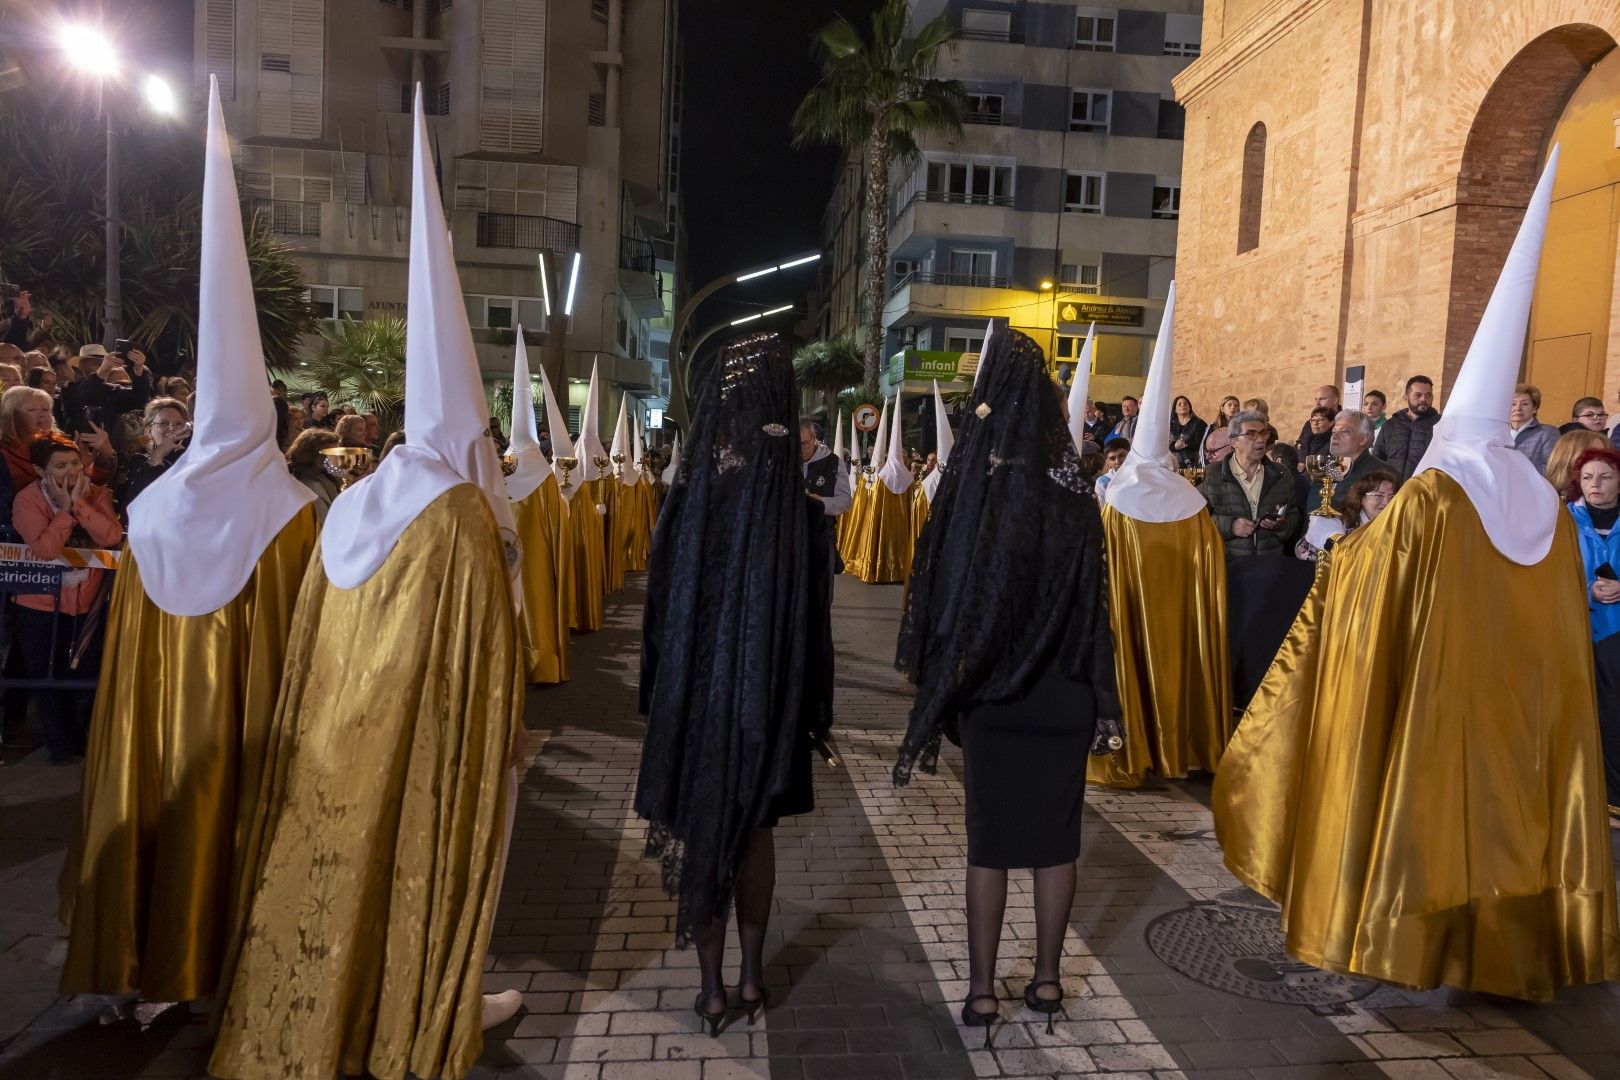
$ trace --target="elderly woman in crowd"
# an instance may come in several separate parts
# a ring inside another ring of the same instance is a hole
[[[1605,447],[1586,451],[1576,461],[1567,495],[1576,527],[1585,571],[1591,619],[1599,715],[1611,827],[1620,828],[1620,527],[1620,452]]]
[[[1191,469],[1199,466],[1202,447],[1209,425],[1194,412],[1190,398],[1184,395],[1178,395],[1173,402],[1170,424],[1170,445],[1178,469]]]
[[[13,504],[13,525],[24,541],[39,558],[59,558],[64,548],[80,544],[111,548],[122,540],[122,528],[113,509],[110,491],[88,479],[78,446],[60,433],[48,432],[29,443],[30,461],[40,478],[18,489]],[[68,677],[93,679],[99,667],[103,621],[89,618],[105,601],[103,569],[76,569],[65,572],[59,595],[24,595],[16,597],[14,643],[21,652],[23,672],[26,678]],[[52,764],[67,764],[84,754],[93,691],[35,690],[33,698]]]
[[[1330,454],[1331,431],[1337,412],[1331,407],[1319,406],[1312,409],[1308,425],[1308,433],[1304,434],[1297,445],[1302,462],[1310,457]]]
[[[1203,463],[1206,467],[1217,464],[1233,452],[1230,429],[1231,420],[1241,409],[1241,402],[1236,396],[1228,395],[1221,400],[1216,420],[1210,424],[1201,449]]]
[[[1557,492],[1567,500],[1578,498],[1578,485],[1574,485],[1574,464],[1587,450],[1607,448],[1611,445],[1607,433],[1590,431],[1583,427],[1578,428],[1560,436],[1549,455],[1544,474]]]
[[[51,395],[42,390],[25,386],[16,386],[6,390],[0,398],[0,452],[10,475],[12,490],[18,493],[37,479],[39,474],[30,457],[30,446],[36,438],[49,434],[55,429]]]
[[[309,428],[302,432],[293,442],[286,454],[291,475],[315,492],[316,500],[313,504],[318,522],[324,524],[326,512],[340,491],[339,483],[326,469],[322,451],[339,445],[337,437],[332,431],[319,428]]]
[[[178,460],[187,445],[191,429],[189,412],[183,403],[171,397],[159,397],[149,402],[143,412],[141,429],[143,448],[130,456],[125,466],[120,495],[120,503],[126,507],[131,503]]]

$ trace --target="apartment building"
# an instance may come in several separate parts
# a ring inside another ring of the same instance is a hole
[[[1049,0],[916,0],[914,27],[943,14],[961,29],[961,38],[943,54],[940,75],[962,81],[967,95],[966,123],[960,137],[924,139],[921,160],[897,164],[893,179],[886,310],[890,386],[907,380],[909,391],[926,389],[933,377],[966,383],[988,322],[1013,326],[1034,337],[1057,363],[1056,374],[1067,380],[1089,324],[1097,324],[1092,396],[1112,401],[1141,389],[1175,263],[1184,117],[1170,82],[1200,51],[1202,0],[1121,0],[1106,7]]]
[[[230,130],[237,143],[240,193],[301,255],[314,305],[330,320],[403,313],[407,296],[412,87],[423,84],[429,128],[470,320],[487,382],[510,380],[515,329],[521,323],[534,358],[571,383],[570,406],[580,408],[593,360],[619,392],[631,394],[652,420],[667,405],[669,321],[683,287],[684,242],[679,193],[681,61],[675,0],[195,0],[196,78],[218,75]],[[604,427],[615,418],[618,392],[602,400]]]

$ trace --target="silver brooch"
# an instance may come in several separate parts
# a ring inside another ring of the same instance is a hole
[[[974,409],[976,416],[982,420],[989,416],[993,409],[986,403],[982,403]]]
[[[763,425],[762,430],[768,435],[775,437],[784,437],[789,434],[789,429],[784,425],[774,422]]]

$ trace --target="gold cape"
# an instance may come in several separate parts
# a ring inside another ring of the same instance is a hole
[[[262,835],[246,932],[210,1066],[212,1075],[234,1080],[332,1077],[364,1073],[385,1080],[465,1076],[480,1052],[481,979],[499,885],[510,739],[522,716],[522,671],[503,550],[489,506],[479,488],[463,483],[442,494],[409,525],[379,570],[355,589],[331,586],[316,552],[300,594],[267,761],[263,800],[253,828]]]
[[[656,515],[655,508],[655,495],[651,486],[638,479],[632,487],[622,489],[626,496],[629,537],[626,556],[626,569],[632,572],[646,571],[650,551],[652,531]]]
[[[846,557],[846,569],[866,583],[893,583],[906,581],[909,576],[914,540],[912,513],[913,490],[909,489],[897,495],[875,477],[866,495],[864,510],[851,546],[851,557]]]
[[[605,519],[605,561],[606,591],[610,593],[621,591],[624,585],[629,538],[628,523],[631,515],[625,512],[627,499],[621,497],[621,492],[627,491],[613,474],[609,473],[590,484],[588,489],[604,509]]]
[[[870,484],[859,466],[851,469],[851,508],[838,518],[837,543],[840,556],[845,564],[845,573],[854,573],[848,566],[856,553],[856,541],[863,534],[865,521],[869,515],[871,498]]]
[[[569,645],[567,604],[563,601],[563,569],[558,552],[560,496],[553,476],[512,507],[522,551],[522,609],[519,623],[526,679],[530,683],[560,683],[568,678]]]
[[[561,493],[558,479],[555,475],[540,487],[552,512],[550,520],[553,528],[552,552],[556,563],[557,583],[562,630],[565,634],[577,625],[578,593],[572,525],[572,505]],[[568,675],[565,650],[564,679]]]
[[[1582,565],[1572,521],[1560,513],[1552,550],[1536,567],[1514,564],[1494,550],[1468,498],[1451,478],[1432,470],[1408,481],[1386,512],[1339,543],[1319,565],[1312,593],[1246,713],[1216,778],[1212,805],[1226,863],[1237,877],[1281,905],[1289,954],[1317,967],[1423,989],[1440,985],[1531,1000],[1549,1000],[1560,985],[1620,978],[1620,945]]]
[[[1170,523],[1142,523],[1106,506],[1102,511],[1110,585],[1110,609],[1125,746],[1114,754],[1089,758],[1088,781],[1113,787],[1137,788],[1150,770],[1162,777],[1185,777],[1192,768],[1214,772],[1233,730],[1227,633],[1225,551],[1219,534],[1207,511]]]
[[[604,518],[597,506],[596,496],[590,484],[579,486],[567,503],[572,553],[572,564],[575,581],[574,603],[571,613],[571,628],[583,632],[594,632],[601,629],[603,621],[603,601],[607,590],[605,534]]]
[[[167,615],[146,596],[134,553],[125,547],[115,579],[84,776],[81,829],[64,878],[63,913],[71,931],[61,985],[63,994],[139,992],[148,1001],[189,1001],[214,994],[226,946],[245,914],[231,905],[240,885],[242,837],[252,816],[298,591],[317,536],[314,510],[304,506],[289,520],[266,548],[241,592],[224,607],[202,616]]]
[[[931,509],[931,501],[920,482],[911,489],[912,496],[911,513],[911,538],[913,549],[928,519]]]

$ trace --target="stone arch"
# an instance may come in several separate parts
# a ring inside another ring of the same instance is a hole
[[[1608,30],[1586,23],[1570,23],[1544,31],[1511,56],[1483,96],[1468,128],[1456,170],[1456,211],[1444,358],[1440,381],[1448,391],[1468,347],[1529,200],[1547,149],[1546,140],[1566,100],[1594,65],[1617,45]]]
[[[1242,164],[1237,241],[1237,252],[1240,255],[1259,246],[1263,214],[1264,186],[1267,143],[1267,128],[1262,120],[1251,127],[1245,139]]]

